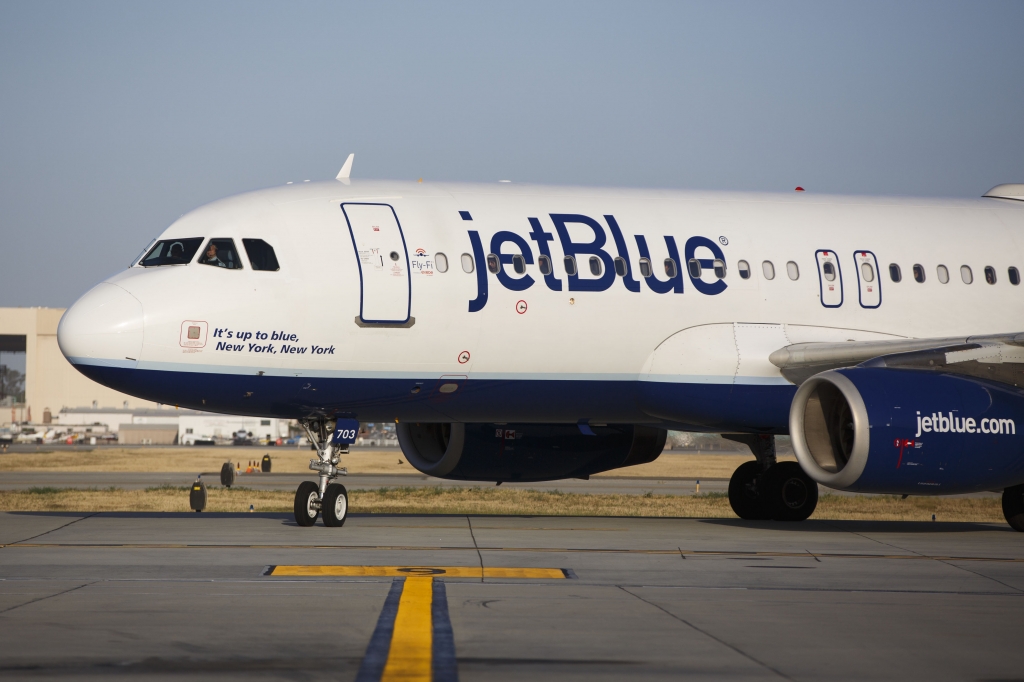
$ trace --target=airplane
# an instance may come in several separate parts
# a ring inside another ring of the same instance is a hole
[[[1004,516],[1013,529],[1024,531],[1024,415],[1024,310],[1024,184],[1000,185],[974,200],[776,193],[753,193],[541,186],[503,181],[490,184],[353,180],[352,154],[334,181],[297,183],[241,194],[197,208],[173,223],[126,268],[88,291],[64,313],[57,334],[62,353],[86,377],[138,398],[206,411],[300,420],[317,454],[309,467],[319,478],[297,486],[295,522],[341,527],[349,511],[341,461],[361,422],[393,421],[406,459],[424,475],[468,481],[523,482],[579,478],[656,459],[670,429],[717,433],[748,446],[756,459],[738,467],[728,484],[731,507],[741,519],[804,520],[816,509],[819,484],[836,490],[903,495],[941,495],[1001,491]],[[775,437],[790,434],[797,461],[776,461]]]

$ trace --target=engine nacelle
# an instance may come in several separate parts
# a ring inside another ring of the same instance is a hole
[[[796,456],[805,472],[819,483],[832,488],[851,491],[902,494],[950,494],[1001,489],[1024,481],[1024,392],[1002,384],[954,375],[923,371],[860,367],[822,372],[803,383],[795,395],[790,412],[790,433]]]
[[[584,435],[579,425],[458,423],[398,423],[397,429],[398,440],[407,459],[415,468],[425,474],[445,479],[479,481],[513,481],[532,482],[584,477],[612,469],[650,462],[657,458],[664,448],[667,432],[659,428],[629,425],[588,426],[593,435]]]

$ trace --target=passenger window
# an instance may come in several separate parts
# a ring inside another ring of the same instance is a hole
[[[676,277],[677,273],[677,265],[675,261],[671,258],[665,258],[664,263],[665,273],[670,279]]]
[[[799,276],[799,270],[797,264],[790,260],[787,264],[787,274],[791,280],[798,280]]]
[[[970,267],[966,265],[962,265],[960,269],[962,280],[965,284],[971,284],[973,281],[973,275],[972,271]]]
[[[912,267],[914,279],[919,283],[923,283],[925,280],[925,271],[922,265],[916,264]]]
[[[726,265],[724,260],[718,259],[713,260],[713,267],[716,278],[720,279],[724,279],[726,275]]]
[[[198,260],[198,263],[229,269],[241,269],[242,266],[232,239],[211,239]]]
[[[874,269],[870,263],[866,262],[861,262],[861,269],[862,277],[865,282],[872,282],[875,277]]]
[[[889,265],[889,272],[891,280],[896,283],[900,282],[902,278],[901,270],[898,264],[893,263]]]
[[[764,261],[762,264],[762,268],[764,277],[768,280],[773,280],[775,276],[775,272],[774,267],[771,261]]]
[[[495,254],[487,254],[486,258],[487,268],[491,273],[496,274],[499,270],[500,264],[499,257]]]
[[[446,255],[443,253],[439,252],[435,254],[435,267],[439,273],[443,273],[447,272],[448,268],[448,263]]]
[[[687,262],[689,274],[691,278],[698,279],[701,277],[702,272],[702,268],[701,264],[699,260],[694,257]]]
[[[158,241],[140,262],[143,267],[189,264],[202,243],[202,237],[196,238],[172,239]]]
[[[616,257],[614,260],[615,269],[617,276],[624,277],[628,274],[628,263],[624,258],[620,257]]]
[[[546,255],[540,255],[538,258],[538,264],[540,272],[542,275],[546,276],[551,274],[553,270],[550,257]]]
[[[829,262],[825,262],[822,266],[822,271],[826,280],[830,282],[834,281],[836,278],[836,271],[833,263]]]
[[[600,276],[603,270],[603,266],[602,262],[600,258],[596,256],[591,256],[589,260],[589,265],[591,273],[596,276]]]
[[[518,274],[524,274],[526,271],[526,265],[525,258],[521,255],[517,254],[513,256],[513,267],[514,271]]]
[[[948,283],[949,279],[949,275],[948,270],[945,265],[937,265],[937,276],[940,282],[944,284]]]
[[[249,239],[243,238],[242,241],[253,270],[270,271],[276,271],[280,270],[278,261],[273,247],[261,239]]]
[[[577,273],[577,266],[575,258],[572,256],[565,256],[563,260],[566,273],[571,276],[576,275]]]
[[[1017,268],[1012,266],[1008,268],[1008,278],[1011,284],[1015,286],[1019,285],[1020,281],[1020,276],[1019,272]]]
[[[639,266],[641,275],[645,278],[651,277],[653,273],[651,261],[647,258],[641,258],[639,262]]]
[[[749,279],[751,274],[750,269],[749,263],[744,260],[740,260],[737,264],[737,268],[739,275],[742,279]]]
[[[461,262],[464,272],[468,273],[472,273],[474,270],[474,260],[472,256],[467,253],[461,254]]]
[[[994,268],[990,266],[986,266],[984,269],[985,279],[987,284],[994,285],[996,282],[996,273]]]

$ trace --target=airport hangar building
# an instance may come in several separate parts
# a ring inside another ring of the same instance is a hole
[[[147,442],[155,444],[186,443],[189,436],[204,437],[209,436],[228,437],[236,430],[252,431],[255,437],[289,437],[288,420],[264,420],[169,408],[115,391],[89,379],[73,368],[60,351],[57,341],[57,327],[65,309],[32,307],[28,308],[0,308],[0,353],[25,353],[25,402],[0,406],[0,423],[27,423],[69,427],[103,424],[107,433],[118,434],[118,442],[134,444]]]

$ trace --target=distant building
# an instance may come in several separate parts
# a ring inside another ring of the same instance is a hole
[[[91,407],[87,408],[65,408],[53,416],[53,425],[84,434],[87,427],[93,427],[89,434],[107,432],[117,436],[117,442],[123,444],[171,444],[194,445],[196,441],[219,444],[233,442],[240,433],[246,434],[241,440],[249,440],[255,443],[288,439],[292,421],[283,419],[225,415],[188,409],[169,408],[147,409],[120,409]]]

